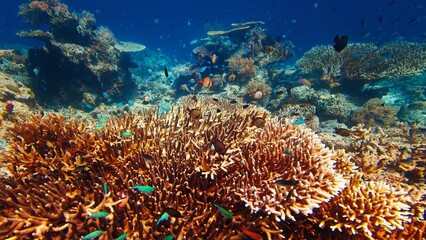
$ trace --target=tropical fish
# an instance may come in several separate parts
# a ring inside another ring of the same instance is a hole
[[[100,130],[106,127],[102,125],[96,125],[94,128],[94,130]]]
[[[99,211],[101,212],[97,212],[93,214],[89,215],[89,218],[104,218],[110,213],[103,211]]]
[[[248,108],[250,105],[251,104],[245,104],[241,107],[244,109]]]
[[[204,66],[200,68],[199,71],[201,73],[205,71],[208,67],[206,66]]]
[[[341,128],[335,128],[335,133],[341,136],[345,136],[346,137],[351,135],[351,131],[349,129]]]
[[[262,235],[259,234],[255,232],[251,231],[246,228],[240,226],[239,228],[243,231],[243,233],[252,239],[257,240],[263,240],[263,239]]]
[[[290,201],[292,194],[295,188],[296,187],[292,187],[289,192],[287,196],[286,197],[286,201]]]
[[[121,136],[125,138],[129,138],[130,137],[134,135],[130,132],[128,131],[123,131],[121,134]]]
[[[123,106],[123,102],[118,102],[120,103],[116,103],[116,108],[119,108]]]
[[[198,109],[187,109],[191,118],[196,119],[200,119],[202,116],[202,112]]]
[[[99,236],[104,232],[100,230],[96,230],[96,231],[90,233],[82,238],[82,240],[86,240],[93,239]]]
[[[167,78],[169,75],[168,71],[166,66],[164,66],[164,73]]]
[[[203,78],[199,80],[198,79],[198,83],[204,87],[205,88],[210,88],[212,85],[212,79],[209,77],[205,77]]]
[[[287,187],[291,186],[295,186],[299,184],[299,181],[295,180],[288,180],[280,179],[274,182],[279,186]]]
[[[292,157],[295,156],[287,149],[286,148],[284,154],[285,154]]]
[[[300,78],[299,80],[298,78],[298,83],[299,83],[306,86],[311,87],[312,87],[313,84],[307,79],[305,78]]]
[[[215,151],[222,155],[226,153],[227,149],[225,145],[226,144],[224,144],[219,140],[215,137],[214,137],[212,141],[212,146],[213,146]]]
[[[183,217],[182,216],[182,215],[177,209],[169,207],[165,207],[165,211],[171,216],[177,218]]]
[[[170,216],[169,215],[167,212],[164,212],[158,220],[156,224],[157,225],[166,220],[169,219]]]
[[[155,163],[155,160],[151,155],[143,153],[142,156],[143,160],[149,164],[151,164]]]
[[[99,118],[98,121],[100,123],[105,122],[108,118],[109,117],[104,117],[106,116]]]
[[[166,111],[170,111],[172,109],[170,105],[165,103],[161,103],[160,105],[159,103],[160,108],[164,109]]]
[[[151,193],[155,191],[155,189],[151,186],[145,186],[137,185],[132,188],[135,189],[140,192],[145,193]]]
[[[237,100],[233,99],[231,99],[230,98],[229,103],[233,104],[237,103]]]
[[[215,53],[212,53],[214,54],[210,54],[212,55],[210,56],[212,64],[215,64],[217,59],[217,57]]]
[[[334,46],[335,51],[340,52],[346,47],[349,39],[349,37],[348,35],[344,35],[340,37],[338,36],[340,35],[336,35],[334,39],[334,43],[333,48]]]
[[[108,194],[107,193],[107,183],[104,183],[103,186],[104,195]]]
[[[216,206],[224,217],[231,219],[233,219],[233,217],[232,213],[227,210],[216,204],[213,205]]]
[[[127,235],[128,234],[124,233],[117,238],[115,239],[118,240],[122,240],[126,239]]]
[[[165,237],[164,240],[173,240],[174,238],[174,236],[173,235],[169,235]]]
[[[258,127],[259,128],[263,128],[266,122],[264,118],[262,117],[255,117],[252,122],[252,126]]]
[[[305,124],[305,120],[301,119],[298,119],[292,122],[293,125],[298,125]]]

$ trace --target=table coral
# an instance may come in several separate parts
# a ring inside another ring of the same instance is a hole
[[[392,106],[386,105],[378,98],[373,98],[366,102],[361,109],[357,110],[351,114],[351,120],[356,123],[365,123],[367,127],[369,126],[376,125],[388,127],[394,125],[398,119],[396,115],[398,111],[398,109]]]
[[[0,235],[12,238],[28,238],[77,239],[94,231],[102,230],[101,238],[116,238],[125,232],[132,239],[159,239],[171,234],[178,239],[236,239],[241,237],[241,228],[258,232],[266,239],[290,238],[297,239],[336,239],[347,236],[348,232],[330,231],[335,228],[352,229],[343,224],[355,222],[355,229],[361,237],[376,236],[378,229],[402,229],[411,219],[411,205],[406,203],[401,191],[389,187],[385,184],[364,183],[353,177],[356,171],[348,156],[342,151],[334,151],[324,147],[316,135],[305,127],[293,125],[288,121],[269,117],[269,113],[255,107],[245,108],[241,105],[223,100],[187,97],[171,110],[161,115],[156,114],[157,109],[151,109],[141,115],[126,114],[106,121],[103,128],[95,128],[93,124],[75,119],[66,119],[58,114],[34,115],[10,129],[9,145],[2,159],[12,173],[12,178],[0,180],[0,214],[2,218]],[[371,225],[365,214],[346,215],[359,203],[378,220]],[[171,209],[177,214],[160,223],[158,219]],[[192,118],[188,109],[198,109],[202,114],[201,118]],[[137,186],[148,186],[153,188],[150,193],[139,192]],[[279,186],[276,180],[292,182],[292,186]],[[107,216],[100,218],[89,217],[104,210]],[[373,198],[372,206],[384,206],[384,208],[371,208],[368,203]],[[330,215],[330,209],[337,209],[337,215]],[[399,207],[402,213],[394,212]],[[375,194],[369,191],[378,190]],[[223,209],[218,210],[215,204]]]

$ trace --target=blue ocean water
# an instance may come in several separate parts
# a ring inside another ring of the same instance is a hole
[[[351,42],[369,42],[380,43],[393,40],[424,41],[426,32],[424,28],[426,21],[426,1],[412,0],[384,0],[370,1],[366,0],[340,1],[335,0],[331,1],[306,0],[302,1],[276,0],[260,0],[238,1],[233,0],[199,1],[140,1],[136,0],[120,1],[103,1],[99,0],[83,1],[62,1],[67,4],[72,11],[80,12],[86,10],[94,14],[98,25],[104,25],[111,29],[117,38],[124,41],[140,42],[152,49],[160,49],[166,54],[179,60],[184,60],[192,53],[191,40],[207,36],[206,32],[215,28],[229,29],[231,23],[261,20],[265,22],[265,28],[272,34],[291,41],[296,45],[296,59],[312,47],[319,44],[331,44],[335,34],[349,34]],[[0,44],[41,44],[36,41],[30,41],[16,36],[16,31],[29,28],[17,14],[19,5],[26,1],[10,1],[2,0],[0,4]]]

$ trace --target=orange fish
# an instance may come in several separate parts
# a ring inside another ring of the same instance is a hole
[[[313,84],[307,79],[305,78],[300,78],[299,80],[298,78],[298,83],[299,83],[306,86],[311,87],[312,87]]]
[[[210,54],[212,55],[210,56],[212,64],[215,64],[217,59],[217,57],[215,53],[212,53],[214,54]]]
[[[240,228],[243,232],[246,235],[252,239],[257,240],[263,240],[263,239],[262,235],[259,234],[255,232],[251,231],[246,228],[240,226]]]
[[[210,88],[212,85],[212,79],[209,77],[205,77],[203,78],[199,80],[198,79],[198,83],[201,83],[199,84],[206,88]]]

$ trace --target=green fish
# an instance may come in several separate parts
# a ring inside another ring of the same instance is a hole
[[[126,239],[127,235],[128,234],[124,233],[117,238],[115,239],[118,240],[122,240]]]
[[[295,121],[291,123],[294,125],[298,125],[305,124],[305,120],[301,119],[297,119],[299,120],[295,120]]]
[[[100,123],[104,122],[109,118],[107,117],[102,117],[98,119],[99,124]]]
[[[104,183],[103,186],[104,195],[108,194],[107,193],[107,183]]]
[[[145,193],[150,193],[154,192],[155,189],[151,186],[134,186],[133,188],[140,192]]]
[[[127,131],[123,131],[121,134],[122,137],[127,138],[133,136],[133,134],[132,133]]]
[[[285,153],[284,151],[285,155],[292,156],[293,158],[294,155],[287,149],[285,149]]]
[[[174,236],[173,235],[169,235],[165,237],[164,240],[173,240],[174,238]]]
[[[94,130],[100,130],[106,127],[102,125],[96,125],[94,128]]]
[[[110,213],[103,211],[99,212],[97,212],[93,214],[90,215],[89,218],[104,218]]]
[[[227,210],[216,204],[213,205],[216,206],[224,217],[231,219],[233,219],[233,217],[232,213]]]
[[[82,238],[82,240],[86,240],[93,239],[99,236],[104,232],[100,230],[96,230],[96,231],[90,233]]]
[[[168,219],[169,219],[169,214],[166,212],[164,212],[158,220],[156,224],[157,225],[162,222]]]

